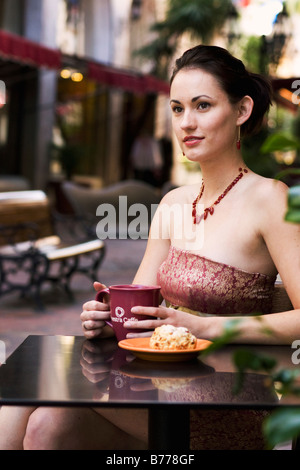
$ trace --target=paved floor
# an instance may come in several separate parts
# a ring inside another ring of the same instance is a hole
[[[0,298],[0,339],[8,357],[28,334],[82,335],[80,317],[82,304],[95,296],[91,281],[82,275],[75,275],[72,281],[72,286],[75,300],[71,303],[62,290],[45,285],[43,293],[43,300],[46,306],[45,311],[41,312],[36,310],[34,304],[29,300],[20,299],[17,293],[11,294]],[[107,285],[123,283],[131,283],[145,251],[146,240],[106,240],[106,255],[98,273],[98,280]]]

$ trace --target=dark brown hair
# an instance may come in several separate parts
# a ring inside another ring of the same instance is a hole
[[[241,127],[242,135],[250,135],[256,133],[260,130],[264,116],[272,103],[272,88],[270,83],[264,76],[247,71],[242,61],[231,55],[226,49],[216,46],[199,45],[186,51],[180,58],[176,60],[170,83],[172,83],[177,73],[181,70],[187,68],[193,69],[198,68],[208,72],[216,78],[224,92],[228,95],[229,100],[233,105],[247,95],[253,99],[254,104],[251,116]]]

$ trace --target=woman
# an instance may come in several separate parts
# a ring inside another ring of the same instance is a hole
[[[249,135],[259,129],[271,102],[270,86],[262,77],[247,72],[243,64],[224,49],[212,46],[198,46],[187,51],[177,61],[171,81],[170,103],[172,112],[173,127],[182,150],[188,159],[200,163],[203,179],[202,183],[178,188],[166,195],[154,217],[145,254],[134,281],[140,284],[160,284],[168,306],[156,308],[136,308],[136,312],[153,315],[153,320],[144,320],[139,325],[127,323],[127,327],[136,328],[136,333],[129,333],[128,337],[139,335],[137,327],[153,329],[163,324],[187,327],[195,336],[212,340],[221,334],[228,317],[241,318],[239,342],[252,343],[287,344],[300,337],[300,293],[297,282],[300,275],[299,251],[300,235],[298,226],[284,222],[287,188],[283,183],[260,177],[245,167],[240,150],[240,136]],[[53,410],[37,409],[24,412],[14,446],[20,445],[25,434],[24,446],[28,448],[59,448],[59,443],[65,439],[66,448],[109,448],[108,442],[123,440],[125,448],[145,448],[147,440],[147,413],[143,410],[130,411],[130,421],[126,410]],[[238,419],[230,412],[208,412],[194,412],[191,417],[191,448],[223,448],[243,449],[264,448],[260,432],[263,413],[239,412]],[[113,334],[104,322],[109,316],[108,305],[92,301],[85,303],[81,317],[86,338],[102,337]],[[279,271],[295,310],[271,314],[273,285]],[[269,313],[262,318],[272,335],[252,316],[253,312]],[[103,287],[101,283],[95,283],[96,291]]]

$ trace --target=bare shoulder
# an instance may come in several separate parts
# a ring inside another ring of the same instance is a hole
[[[293,231],[295,229],[284,221],[288,206],[287,202],[288,190],[289,189],[287,185],[281,181],[256,175],[254,173],[250,186],[250,190],[247,196],[250,210],[249,214],[253,223],[253,225],[266,241],[271,237],[279,238],[277,237],[285,238],[287,232]]]
[[[169,205],[177,203],[188,203],[192,201],[197,195],[199,192],[201,183],[197,184],[180,186],[172,190],[165,194],[161,201],[161,204],[165,204]]]
[[[254,173],[251,179],[250,189],[252,193],[252,198],[254,203],[265,209],[272,210],[275,208],[286,206],[287,202],[287,194],[289,189],[287,185],[281,181],[270,178],[268,178],[255,174]]]

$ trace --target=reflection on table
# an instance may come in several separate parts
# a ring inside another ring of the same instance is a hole
[[[195,359],[185,362],[153,362],[136,358],[132,353],[119,348],[115,340],[87,340],[82,337],[66,336],[29,336],[0,369],[0,403],[15,403],[22,404],[33,403],[37,405],[48,404],[105,406],[122,405],[127,406],[173,404],[196,406],[278,406],[280,399],[264,374],[256,373],[246,373],[243,389],[237,394],[233,393],[237,374],[232,364],[232,352],[241,346],[228,347],[202,359],[201,354]],[[292,366],[290,347],[262,347],[265,354],[273,354],[282,366]],[[300,399],[295,397],[290,400],[291,404],[300,404]]]

